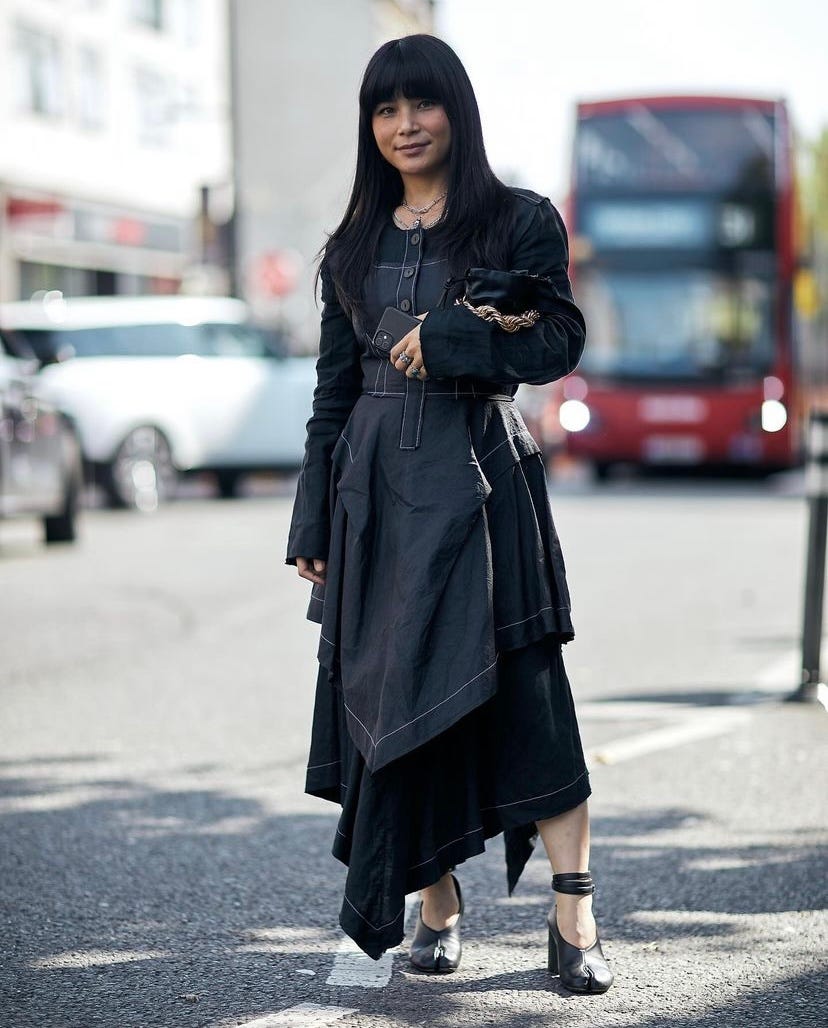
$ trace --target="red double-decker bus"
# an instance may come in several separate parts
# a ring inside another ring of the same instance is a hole
[[[801,399],[793,342],[794,219],[791,129],[784,102],[745,98],[666,96],[578,104],[568,216],[574,291],[587,319],[588,341],[581,365],[564,383],[559,415],[570,453],[592,461],[600,475],[618,460],[645,465],[739,465],[767,469],[788,467],[799,458]]]

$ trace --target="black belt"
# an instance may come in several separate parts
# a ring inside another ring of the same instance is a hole
[[[377,388],[378,382],[371,383],[363,376],[362,393],[373,397],[394,399],[403,401],[399,449],[414,449],[419,447],[425,406],[426,396],[443,399],[478,399],[486,401],[514,401],[514,395],[503,392],[502,388],[466,378],[444,379],[427,379],[423,381],[397,372],[389,388]]]

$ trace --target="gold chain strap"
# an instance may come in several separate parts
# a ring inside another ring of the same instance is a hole
[[[538,310],[528,310],[521,314],[511,315],[504,315],[494,307],[489,305],[481,305],[476,307],[469,302],[467,298],[463,296],[454,302],[461,304],[484,320],[497,323],[504,331],[512,333],[517,331],[521,328],[534,326],[541,316]]]

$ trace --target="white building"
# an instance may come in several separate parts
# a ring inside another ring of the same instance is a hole
[[[237,287],[262,318],[281,321],[308,351],[314,349],[318,336],[319,313],[313,297],[314,256],[345,211],[355,164],[359,82],[369,57],[383,41],[412,33],[433,31],[433,0],[236,0],[232,7],[233,28],[231,38],[233,72],[236,217]],[[280,295],[283,286],[293,285],[285,295]]]
[[[39,289],[62,289],[67,295],[177,291],[202,257],[197,226],[201,187],[227,185],[231,179],[227,52],[227,0],[0,0],[0,300],[26,298]]]

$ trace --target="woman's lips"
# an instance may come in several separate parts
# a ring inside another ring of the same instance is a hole
[[[429,144],[424,142],[424,143],[406,146],[397,148],[403,154],[415,155],[421,152]]]

